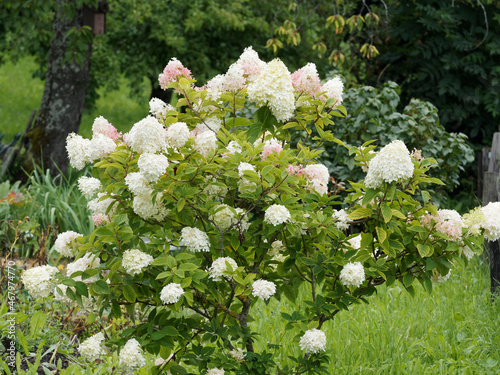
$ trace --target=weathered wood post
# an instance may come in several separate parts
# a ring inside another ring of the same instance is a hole
[[[500,200],[500,182],[499,184],[500,170],[499,160],[500,154],[500,128],[498,132],[494,133],[491,150],[488,154],[487,163],[483,158],[483,171],[484,169],[482,184],[482,201],[484,206],[491,202],[495,202]],[[500,293],[500,241],[488,242],[486,244],[490,261],[490,269],[491,291],[492,294]]]

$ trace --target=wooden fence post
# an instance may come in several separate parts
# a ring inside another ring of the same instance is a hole
[[[487,163],[483,158],[483,177],[481,187],[482,185],[482,201],[484,206],[491,202],[495,202],[500,201],[500,184],[499,180],[500,174],[500,166],[499,162],[500,152],[500,132],[496,132],[493,137],[492,146],[488,156]],[[497,240],[492,242],[488,241],[486,243],[486,247],[488,251],[490,263],[490,269],[491,291],[492,294],[500,293],[500,241]]]

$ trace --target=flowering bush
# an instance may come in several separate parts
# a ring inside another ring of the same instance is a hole
[[[328,360],[328,337],[321,329],[324,323],[352,305],[365,302],[379,284],[399,282],[413,295],[416,280],[431,292],[432,280],[443,281],[454,264],[467,262],[471,253],[481,253],[483,231],[487,231],[490,240],[498,236],[499,216],[480,208],[465,218],[438,211],[424,186],[442,182],[425,174],[435,163],[433,159],[411,156],[403,142],[395,141],[376,153],[369,143],[348,149],[358,166],[368,169],[365,183],[354,183],[345,202],[331,192],[328,169],[316,161],[326,141],[346,146],[330,132],[334,116],[346,116],[341,104],[343,84],[337,77],[322,85],[312,63],[292,75],[279,59],[264,64],[249,47],[225,75],[218,75],[203,88],[196,87],[190,71],[174,58],[159,77],[163,88],[172,88],[181,95],[175,109],[154,101],[151,115],[135,124],[128,133],[112,138],[94,130],[92,141],[70,135],[67,146],[72,166],[82,169],[86,162],[94,162],[93,180],[81,180],[98,228],[90,236],[64,232],[57,241],[61,254],[78,258],[68,266],[57,293],[81,304],[94,305],[100,315],[118,319],[125,311],[131,318],[131,327],[104,342],[109,349],[120,349],[119,364],[124,371],[133,371],[145,365],[144,350],[160,357],[154,370],[180,374],[195,370],[201,374],[322,373]],[[295,344],[303,353],[289,364],[274,362],[270,353],[255,351],[254,343],[259,337],[249,324],[256,301],[287,298],[295,303],[299,287],[305,283],[310,297],[295,311],[280,313],[288,328],[296,330]],[[31,286],[39,276],[43,291],[34,290],[35,298],[47,295],[45,284],[59,277],[46,269],[23,277]],[[83,354],[92,360],[101,354],[101,335],[81,345]],[[297,148],[289,146],[291,130],[302,130],[318,147],[310,150],[299,139]],[[252,120],[242,116],[249,101],[258,107]],[[97,128],[116,135],[99,117]],[[135,318],[138,310],[146,319]]]

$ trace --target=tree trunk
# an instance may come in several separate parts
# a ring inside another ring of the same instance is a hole
[[[68,32],[73,28],[79,29],[83,23],[82,9],[77,7],[76,0],[70,0],[76,11],[71,19],[62,10],[69,5],[67,0],[57,0],[57,9],[53,25],[53,39],[51,43],[48,62],[48,67],[41,106],[33,128],[27,136],[30,140],[30,145],[26,153],[27,158],[41,162],[44,168],[49,168],[53,177],[60,172],[65,174],[68,164],[68,158],[65,146],[68,134],[72,132],[78,132],[84,106],[86,92],[89,82],[91,46],[91,42],[87,43],[82,65],[74,61],[64,61],[68,48]]]

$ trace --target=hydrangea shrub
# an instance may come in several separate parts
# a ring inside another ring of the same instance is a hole
[[[97,228],[87,237],[74,232],[60,234],[55,249],[65,256],[76,256],[63,277],[52,269],[27,272],[22,278],[36,297],[45,297],[56,282],[55,294],[60,302],[75,301],[109,320],[127,314],[132,324],[117,337],[94,335],[80,345],[82,355],[91,361],[103,355],[103,344],[111,351],[119,350],[117,367],[130,372],[145,366],[144,351],[159,356],[153,372],[217,374],[324,373],[330,357],[323,324],[351,306],[365,302],[379,284],[400,282],[412,295],[417,281],[430,292],[434,283],[445,279],[454,265],[467,263],[470,257],[481,252],[484,232],[490,240],[500,237],[499,202],[491,209],[478,208],[462,218],[458,213],[436,209],[425,186],[443,183],[427,175],[435,160],[410,153],[402,141],[394,141],[377,153],[369,141],[361,147],[347,147],[356,164],[368,172],[364,182],[352,183],[346,200],[334,194],[327,167],[317,162],[325,144],[330,143],[340,148],[348,146],[332,136],[333,118],[347,115],[341,104],[343,86],[338,77],[322,84],[312,63],[292,74],[279,59],[265,64],[250,47],[225,74],[216,76],[203,87],[196,87],[192,73],[174,58],[159,77],[162,88],[173,88],[180,96],[175,108],[153,99],[150,116],[134,124],[127,134],[118,134],[104,118],[97,119],[92,140],[70,134],[67,145],[71,163],[76,169],[93,162],[93,177],[81,179],[80,186],[87,196]],[[256,301],[286,298],[296,303],[299,287],[307,291],[306,300],[294,311],[281,312],[281,317],[297,335],[293,343],[302,353],[287,364],[273,361],[272,348],[258,353],[253,343],[261,338],[250,324]],[[297,147],[290,147],[290,132],[303,131],[306,139],[298,140]],[[248,105],[257,106],[253,118],[244,118]],[[316,148],[305,147],[304,141],[315,141]]]

